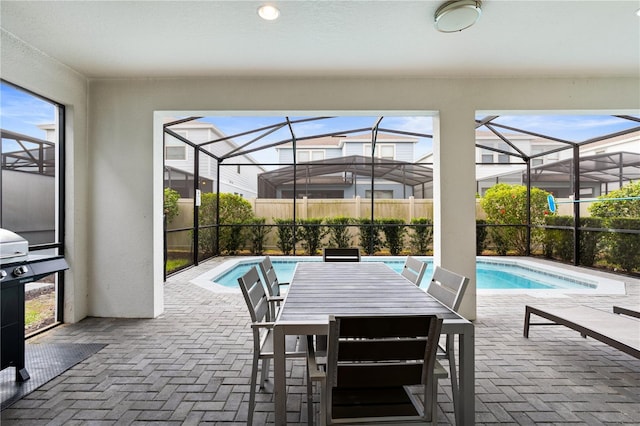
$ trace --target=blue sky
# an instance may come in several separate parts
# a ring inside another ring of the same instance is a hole
[[[629,128],[639,124],[607,115],[551,115],[532,114],[501,116],[497,121],[503,124],[578,142],[589,138]],[[55,109],[52,104],[2,82],[0,86],[0,128],[44,139],[44,132],[36,125],[51,123],[55,121]],[[295,126],[296,135],[301,136],[326,133],[337,130],[368,128],[374,124],[377,117],[341,116],[332,119],[309,122]],[[214,124],[227,134],[233,134],[282,121],[283,117],[237,117],[210,117],[205,120]],[[419,133],[432,134],[433,126],[431,117],[419,116],[386,116],[381,123],[382,127]],[[431,151],[431,139],[421,138],[416,150],[417,156]],[[263,144],[288,138],[288,129],[283,129],[265,138]],[[260,160],[274,161],[276,155],[258,156]],[[256,136],[252,135],[235,142],[242,143]]]
[[[49,124],[54,122],[55,118],[55,109],[52,104],[34,96],[17,89],[9,85],[2,83],[0,87],[0,128],[39,138],[44,138],[45,132],[36,126],[40,124]]]

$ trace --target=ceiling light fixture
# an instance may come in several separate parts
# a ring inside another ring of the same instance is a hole
[[[479,18],[481,14],[481,1],[477,0],[453,0],[445,3],[438,8],[435,13],[435,26],[438,31],[445,32],[454,32],[461,31],[473,25]]]
[[[263,5],[258,8],[258,14],[262,19],[270,21],[275,20],[279,17],[280,13],[279,9],[272,5]]]

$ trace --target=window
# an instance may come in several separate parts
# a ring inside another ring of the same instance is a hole
[[[16,233],[28,241],[30,254],[46,256],[64,255],[64,226],[65,214],[64,191],[64,134],[59,130],[64,128],[64,107],[40,96],[1,80],[0,85],[0,122],[1,126],[0,167],[0,227]],[[26,300],[26,310],[35,312],[40,319],[34,322],[30,317],[25,318],[25,333],[32,333],[44,326],[63,320],[63,301],[59,294],[63,292],[64,285],[62,273],[55,273],[40,280],[37,300]]]
[[[374,197],[377,199],[393,199],[393,190],[375,190],[374,193]],[[371,190],[366,190],[365,193],[365,198],[370,199],[371,197]]]
[[[297,162],[307,162],[311,161],[324,160],[325,156],[325,152],[322,150],[297,150]]]
[[[395,159],[395,144],[376,144],[376,157],[382,159],[391,160]],[[371,144],[364,144],[363,146],[364,154],[362,155],[369,157],[371,156]]]
[[[495,164],[493,163],[506,164],[510,164],[510,156],[506,154],[492,151],[485,149],[481,151],[481,162],[484,163]],[[503,145],[498,148],[509,152],[508,146],[505,150]]]
[[[173,137],[167,136],[165,143],[165,160],[187,160],[187,155],[186,144],[183,142]],[[174,132],[185,138],[189,135],[187,131],[176,131]]]

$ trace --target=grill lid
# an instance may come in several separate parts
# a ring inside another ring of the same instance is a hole
[[[0,228],[0,264],[4,264],[24,260],[26,260],[28,253],[28,241],[19,235],[8,230]]]

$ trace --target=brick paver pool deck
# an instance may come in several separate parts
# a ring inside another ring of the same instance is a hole
[[[171,277],[165,283],[165,313],[155,319],[88,318],[76,324],[63,325],[30,340],[28,344],[51,343],[106,343],[106,347],[44,385],[3,411],[0,418],[2,425],[212,424],[246,424],[252,346],[247,309],[241,294],[214,293],[189,283],[189,280],[224,261],[220,257]],[[581,269],[589,273],[626,281],[627,294],[623,296],[585,295],[540,298],[525,294],[514,296],[479,294],[476,327],[476,424],[640,424],[640,360],[563,327],[534,327],[528,340],[522,337],[524,306],[528,304],[586,305],[609,311],[614,304],[640,309],[640,280]],[[304,365],[302,361],[292,361],[290,365],[288,419],[291,424],[306,424]],[[273,423],[273,406],[270,392],[258,393],[254,425]],[[440,424],[453,424],[453,417],[449,383],[444,379],[439,388]]]

